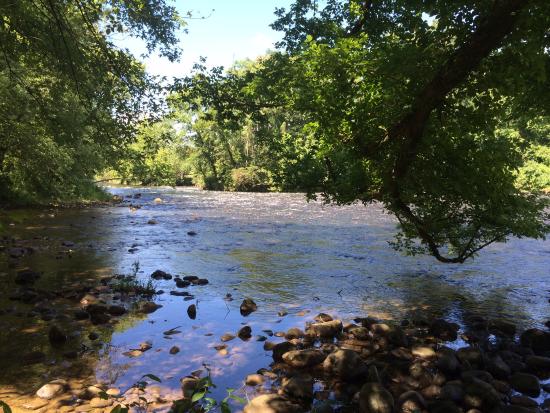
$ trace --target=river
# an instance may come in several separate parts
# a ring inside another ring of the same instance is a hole
[[[75,331],[79,348],[85,347],[86,365],[99,380],[124,390],[147,372],[161,377],[164,391],[179,393],[179,379],[208,363],[217,387],[213,396],[223,397],[226,387],[240,388],[244,376],[270,364],[271,358],[260,342],[235,340],[228,343],[228,355],[220,355],[214,348],[223,333],[236,332],[246,321],[256,335],[264,329],[285,330],[293,326],[301,326],[320,311],[346,319],[367,315],[383,319],[411,318],[429,314],[455,321],[466,327],[470,315],[509,320],[522,328],[542,325],[548,320],[550,288],[550,241],[518,239],[488,247],[474,260],[461,265],[440,264],[429,256],[406,256],[393,250],[388,244],[396,230],[396,221],[376,205],[329,206],[318,202],[306,202],[302,194],[262,194],[201,191],[189,188],[109,188],[111,192],[127,199],[126,203],[110,207],[53,210],[49,211],[25,210],[11,211],[2,217],[2,233],[33,245],[35,252],[22,258],[15,264],[0,253],[0,278],[7,280],[0,285],[0,386],[14,383],[31,389],[71,368],[73,362],[65,360],[60,353],[49,349],[43,332],[50,320],[35,320],[27,314],[28,308],[5,298],[14,287],[10,280],[17,268],[28,266],[44,273],[37,285],[46,289],[59,289],[78,281],[104,275],[131,272],[133,265],[139,265],[138,276],[147,279],[154,270],[160,269],[175,275],[196,275],[209,280],[208,286],[189,287],[196,299],[188,302],[167,293],[174,288],[174,281],[157,281],[156,288],[167,292],[154,299],[164,307],[145,317],[130,316],[111,327],[99,328],[100,340],[91,344],[83,331]],[[47,363],[25,367],[16,355],[35,350],[47,352]],[[153,349],[135,359],[123,354],[145,340],[153,342]],[[258,305],[258,310],[246,318],[239,313],[239,305],[244,297],[251,297]],[[185,309],[193,302],[198,308],[196,320],[189,319]],[[176,326],[182,333],[166,336],[161,333]],[[181,349],[177,355],[169,354],[168,349],[176,345]],[[223,300],[229,292],[234,301]],[[140,199],[127,198],[139,192]]]

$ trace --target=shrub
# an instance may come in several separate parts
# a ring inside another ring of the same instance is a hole
[[[232,191],[253,192],[264,192],[268,190],[270,185],[269,175],[267,171],[257,166],[249,166],[247,167],[233,169],[231,172],[231,181],[230,188]]]

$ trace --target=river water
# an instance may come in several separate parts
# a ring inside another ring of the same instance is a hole
[[[521,327],[540,326],[549,319],[550,273],[550,242],[525,239],[490,246],[474,260],[461,265],[441,264],[427,256],[409,257],[393,250],[388,244],[395,232],[395,220],[376,205],[328,206],[318,202],[306,202],[302,194],[265,194],[208,192],[187,188],[109,188],[112,193],[124,197],[140,209],[130,208],[128,202],[114,207],[44,211],[13,211],[2,218],[3,233],[38,246],[35,253],[21,260],[15,267],[25,265],[45,273],[37,285],[52,289],[60,288],[78,280],[114,273],[127,273],[139,262],[139,276],[145,279],[157,268],[175,275],[196,275],[209,280],[209,286],[189,287],[196,299],[190,302],[166,293],[175,289],[173,281],[158,281],[156,287],[167,292],[154,299],[164,307],[145,317],[128,317],[111,328],[100,329],[100,344],[90,344],[83,331],[77,345],[89,349],[88,366],[99,380],[123,390],[148,372],[160,376],[164,390],[179,393],[179,379],[207,363],[218,386],[213,396],[223,396],[227,387],[239,388],[245,376],[272,362],[261,342],[234,340],[228,343],[228,355],[219,355],[214,348],[223,333],[234,333],[246,322],[257,335],[264,329],[283,331],[292,326],[302,327],[320,310],[345,319],[368,315],[384,319],[401,319],[426,314],[444,317],[464,325],[469,314],[509,320]],[[3,281],[0,292],[0,386],[12,383],[23,377],[29,389],[59,374],[70,366],[58,353],[46,351],[47,341],[33,319],[24,315],[25,307],[5,299],[13,285]],[[13,355],[32,350],[44,350],[48,356],[46,364],[24,368]],[[153,349],[136,358],[129,358],[123,354],[145,340],[153,341]],[[244,297],[252,297],[258,305],[258,311],[247,317],[240,315],[239,305]],[[10,280],[16,268],[2,255],[0,259],[0,278]],[[185,310],[191,302],[198,305],[197,319],[190,320]],[[182,332],[168,337],[161,333],[175,327]],[[178,354],[170,355],[168,349],[176,344],[181,350]],[[234,301],[223,300],[227,293],[232,294]],[[127,198],[138,192],[143,195],[138,199]],[[49,321],[39,321],[39,326],[46,328]],[[289,313],[284,318],[277,315],[282,311]],[[153,202],[159,196],[163,203]]]

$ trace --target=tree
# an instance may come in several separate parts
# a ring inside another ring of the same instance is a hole
[[[178,57],[179,51],[176,46],[176,32],[183,23],[174,10],[163,0],[78,0],[69,2],[56,0],[6,0],[0,4],[0,201],[11,201],[23,198],[32,201],[83,196],[91,187],[95,174],[124,156],[128,144],[134,140],[137,126],[146,116],[157,112],[162,103],[158,99],[159,83],[146,74],[143,67],[130,53],[115,46],[113,36],[119,34],[130,35],[144,40],[149,54],[156,51],[172,60]]]
[[[548,95],[550,3],[539,0],[491,0],[459,3],[439,1],[356,1],[327,0],[325,8],[318,10],[316,1],[298,0],[287,10],[279,8],[273,27],[285,33],[279,51],[266,58],[259,67],[243,76],[218,72],[181,82],[178,87],[201,98],[200,105],[215,108],[218,122],[234,122],[245,115],[262,126],[268,113],[278,107],[286,114],[299,114],[301,121],[293,126],[289,142],[307,139],[311,143],[303,148],[309,159],[314,159],[316,181],[306,180],[312,198],[320,187],[326,202],[346,203],[379,201],[398,218],[401,229],[393,245],[410,253],[427,252],[446,263],[461,263],[491,243],[505,240],[511,236],[543,237],[548,231],[547,199],[541,196],[537,187],[524,185],[518,175],[526,160],[526,144],[532,131],[547,119],[550,107]]]

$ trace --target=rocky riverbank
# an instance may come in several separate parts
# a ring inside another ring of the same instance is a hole
[[[267,325],[260,331],[254,331],[246,324],[237,331],[221,336],[215,348],[219,354],[227,354],[234,342],[253,340],[272,356],[273,363],[243,378],[242,394],[250,396],[248,404],[234,407],[248,413],[332,412],[395,413],[428,412],[432,413],[489,412],[525,413],[549,411],[550,407],[550,331],[530,329],[517,334],[514,324],[472,316],[465,332],[456,324],[440,319],[418,318],[387,323],[367,316],[348,321],[342,321],[322,312],[301,326],[297,326],[286,331],[275,331],[276,325]],[[57,378],[41,385],[33,395],[19,391],[15,385],[0,388],[0,399],[10,405],[15,412],[110,412],[116,405],[136,410],[169,411],[177,400],[194,405],[193,411],[201,411],[201,399],[191,403],[192,397],[211,386],[207,367],[181,379],[182,391],[170,392],[155,383],[159,378],[149,373],[128,389],[110,387],[108,383],[98,383],[93,374]],[[161,291],[148,288],[127,276],[102,277],[97,286],[83,285],[45,296],[31,286],[41,275],[27,270],[17,272],[16,282],[22,286],[11,298],[34,306],[32,312],[46,320],[55,320],[55,308],[45,305],[44,300],[73,300],[75,308],[64,310],[75,322],[98,326],[116,323],[129,312],[146,315],[161,307],[150,298]],[[150,275],[151,280],[173,280],[176,287],[169,293],[191,301],[194,295],[183,289],[208,285],[208,280],[193,276],[179,277],[157,270]],[[51,347],[62,348],[72,339],[68,331],[52,321],[47,332]],[[139,357],[147,351],[155,351],[151,342],[142,342],[124,354],[130,359]],[[252,299],[244,299],[240,305],[240,313],[246,317],[259,309]],[[30,363],[44,363],[44,354],[24,355]],[[187,317],[194,319],[197,313],[196,304],[187,305]],[[80,357],[79,353],[67,351],[63,354],[67,359]],[[182,332],[174,329],[164,332],[165,337]],[[92,330],[87,337],[92,341],[99,337]],[[173,345],[169,354],[176,354],[181,350]],[[233,300],[229,293],[224,299]]]

